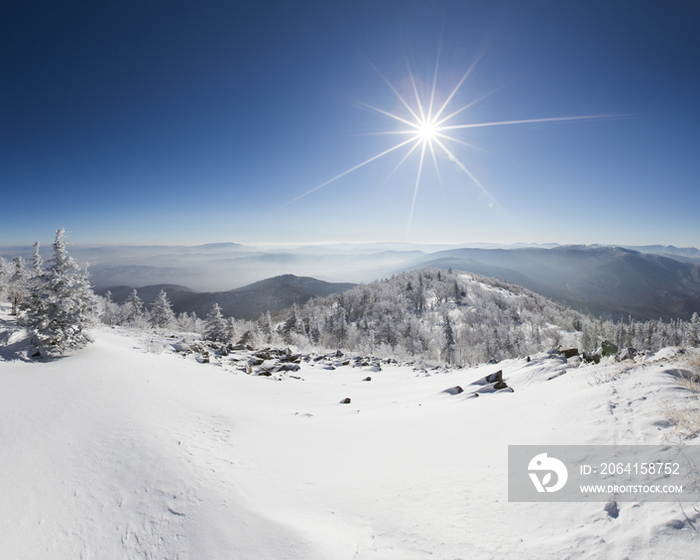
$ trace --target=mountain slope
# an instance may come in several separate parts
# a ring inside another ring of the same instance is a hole
[[[700,264],[683,262],[661,255],[640,253],[632,250],[612,247],[564,246],[550,249],[521,249],[499,250],[460,249],[435,253],[413,264],[411,268],[430,266],[467,270],[488,276],[498,276],[584,312],[617,319],[630,315],[639,319],[689,319],[694,312],[700,312]]]
[[[138,288],[137,292],[142,301],[148,304],[153,301],[161,289],[166,292],[176,313],[195,312],[200,318],[205,317],[216,302],[221,307],[223,315],[243,319],[251,320],[268,311],[273,314],[290,307],[295,304],[300,305],[305,303],[313,297],[320,297],[344,291],[353,287],[351,283],[330,283],[308,277],[299,277],[289,274],[260,281],[243,287],[228,291],[199,293],[182,286],[162,284]],[[126,286],[118,286],[96,290],[99,295],[104,295],[107,291],[111,291],[113,300],[121,305],[134,288]]]
[[[9,558],[49,558],[53,560],[146,558],[272,560],[356,560],[450,558],[558,560],[562,558],[696,558],[699,515],[690,503],[619,502],[615,518],[605,509],[606,495],[599,502],[547,504],[508,502],[508,446],[514,444],[663,444],[683,436],[662,412],[661,404],[698,407],[694,394],[679,387],[674,376],[683,364],[668,351],[631,365],[624,374],[615,363],[576,367],[548,354],[473,369],[425,370],[383,362],[380,368],[353,367],[331,359],[302,361],[294,376],[258,377],[243,373],[248,354],[234,354],[206,365],[167,351],[167,341],[138,340],[118,328],[94,332],[96,343],[78,353],[50,362],[1,361],[0,426],[2,556]],[[474,398],[444,391],[457,385],[466,387],[499,370],[513,390]],[[142,351],[159,345],[163,352],[155,354]]]

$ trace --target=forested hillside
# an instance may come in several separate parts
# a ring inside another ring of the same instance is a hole
[[[519,286],[497,278],[487,278],[476,274],[435,269],[421,269],[355,288],[340,294],[313,300],[289,313],[280,330],[286,341],[302,345],[309,344],[403,357],[418,356],[428,360],[461,364],[476,363],[525,355],[561,345],[592,351],[608,338],[620,348],[629,346],[642,350],[652,350],[668,344],[697,344],[698,318],[696,314],[690,323],[679,321],[615,322],[598,320],[573,310]]]

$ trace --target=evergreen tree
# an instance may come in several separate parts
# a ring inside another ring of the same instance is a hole
[[[689,346],[693,347],[697,347],[700,342],[700,317],[697,312],[694,312],[691,318],[691,321],[687,324],[686,333],[686,341]]]
[[[237,329],[235,320],[233,317],[229,317],[225,320],[226,324],[225,330],[226,334],[226,340],[231,341],[235,340],[237,335]]]
[[[32,272],[34,276],[39,276],[42,271],[43,260],[39,252],[40,243],[37,241],[34,245],[34,252],[32,256],[31,262],[31,266]]]
[[[272,328],[271,317],[269,311],[267,311],[259,317],[258,322],[259,330],[264,342],[268,344],[272,341]]]
[[[219,342],[226,342],[229,340],[228,333],[228,328],[227,321],[223,318],[220,306],[216,303],[215,303],[207,316],[204,335],[206,339]]]
[[[34,339],[40,347],[56,350],[60,352],[81,347],[92,341],[87,329],[92,325],[97,306],[97,299],[89,284],[87,269],[81,270],[75,261],[67,252],[67,244],[64,240],[65,230],[61,229],[56,232],[56,237],[53,245],[54,256],[49,267],[42,273],[41,278],[33,287],[29,302],[26,324],[34,331]]]
[[[10,297],[12,305],[12,315],[18,315],[19,311],[20,305],[29,293],[29,285],[30,275],[25,266],[22,256],[18,256],[13,259],[13,272],[10,280],[9,287]]]
[[[453,330],[448,315],[445,315],[444,320],[443,328],[443,332],[445,339],[445,343],[443,348],[444,358],[447,363],[453,363],[454,354],[455,340]]]
[[[142,322],[144,317],[144,310],[143,303],[137,294],[137,290],[135,288],[127,298],[122,308],[123,323],[132,325],[136,325]]]
[[[155,327],[165,329],[171,329],[175,326],[176,318],[166,292],[162,289],[152,305],[151,312],[151,322]]]
[[[120,311],[119,306],[112,299],[112,295],[111,291],[107,291],[102,302],[102,308],[101,321],[105,324],[111,327],[117,324]]]
[[[282,328],[282,335],[285,343],[289,344],[292,342],[293,338],[292,334],[297,332],[299,320],[298,317],[298,313],[296,304],[293,304],[290,315],[285,322]]]
[[[10,275],[7,260],[0,256],[0,301],[4,301],[8,290],[9,278]]]

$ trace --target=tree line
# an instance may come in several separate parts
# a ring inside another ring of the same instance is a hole
[[[88,330],[97,323],[170,333],[188,334],[223,344],[255,347],[291,345],[301,349],[323,352],[338,349],[369,355],[465,365],[528,355],[557,346],[575,347],[592,353],[605,339],[622,348],[653,351],[665,346],[697,346],[700,342],[700,321],[696,313],[690,321],[606,321],[580,313],[512,283],[471,273],[437,269],[416,270],[356,287],[343,293],[315,299],[273,317],[266,311],[254,322],[224,316],[216,303],[205,318],[200,319],[194,312],[175,314],[165,291],[161,291],[152,303],[144,304],[135,288],[122,305],[113,302],[109,291],[104,298],[95,295],[90,286],[87,265],[82,268],[68,255],[64,229],[56,231],[53,259],[44,267],[37,242],[28,264],[19,256],[9,263],[0,257],[0,297],[9,300],[19,323],[30,331],[37,347],[60,352],[80,347],[92,341]]]

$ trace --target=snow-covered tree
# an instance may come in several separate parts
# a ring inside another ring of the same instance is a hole
[[[208,314],[206,319],[204,335],[206,339],[219,342],[224,342],[228,341],[228,326],[227,322],[222,315],[220,306],[216,302]]]
[[[446,314],[444,318],[443,330],[444,338],[445,342],[444,343],[443,352],[444,358],[447,363],[452,363],[454,359],[455,338],[452,327],[450,321],[449,316]]]
[[[34,251],[30,263],[32,271],[33,276],[39,276],[42,272],[43,259],[39,253],[40,244],[37,240],[34,245]]]
[[[258,324],[260,333],[265,343],[270,343],[272,339],[272,324],[271,317],[269,311],[267,311],[261,315],[258,320]]]
[[[177,326],[181,331],[185,332],[194,333],[198,333],[202,332],[203,328],[202,321],[199,319],[194,311],[191,313],[184,311],[178,315],[177,320]]]
[[[700,317],[697,312],[694,312],[691,318],[691,320],[687,325],[685,336],[686,341],[689,346],[695,347],[699,345],[700,341]]]
[[[113,326],[119,322],[119,317],[121,313],[120,306],[112,300],[112,296],[111,291],[107,291],[107,292],[102,300],[101,321],[108,326]]]
[[[121,309],[122,317],[122,323],[132,326],[142,326],[141,324],[145,322],[144,315],[144,308],[142,300],[139,297],[135,288],[129,296],[128,296]]]
[[[29,286],[30,274],[26,267],[23,259],[20,255],[13,259],[12,270],[12,276],[10,277],[9,288],[10,298],[12,305],[12,315],[18,315],[19,311],[20,305],[27,297],[29,293]]]
[[[7,295],[8,289],[9,279],[10,275],[9,268],[7,261],[2,257],[0,257],[0,301],[4,301]]]
[[[174,327],[176,322],[176,318],[166,292],[162,289],[152,305],[150,317],[151,323],[156,327],[164,329],[169,329]]]
[[[49,267],[42,273],[40,281],[33,286],[28,305],[26,323],[33,331],[35,340],[38,346],[61,352],[81,347],[92,341],[88,331],[93,322],[97,307],[97,299],[89,284],[87,268],[81,269],[67,251],[67,244],[64,240],[65,230],[61,229],[56,232],[56,237],[53,245],[54,255]]]

